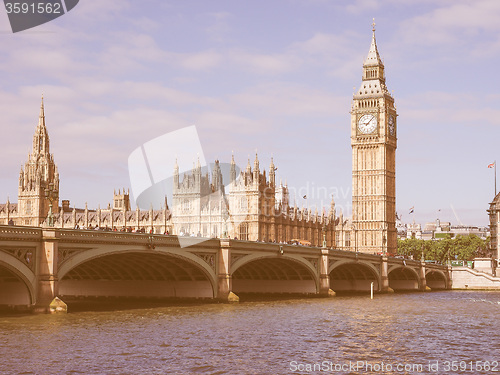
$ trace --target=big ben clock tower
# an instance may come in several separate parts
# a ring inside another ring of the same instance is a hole
[[[363,75],[361,84],[358,90],[354,92],[351,110],[351,131],[353,190],[352,194],[353,218],[353,230],[351,238],[351,245],[358,251],[366,253],[384,253],[395,254],[397,243],[395,223],[396,216],[395,205],[395,153],[397,145],[397,116],[394,100],[386,87],[384,66],[377,49],[375,34],[375,23],[373,23],[373,34],[369,53],[363,64]]]

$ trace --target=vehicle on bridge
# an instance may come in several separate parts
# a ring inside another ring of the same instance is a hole
[[[310,241],[299,239],[291,239],[288,243],[293,245],[310,246],[312,245]]]

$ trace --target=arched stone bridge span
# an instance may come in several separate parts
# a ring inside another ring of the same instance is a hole
[[[135,297],[168,298],[203,298],[227,301],[231,293],[296,293],[328,296],[330,291],[369,291],[373,281],[375,291],[382,292],[392,290],[424,290],[428,287],[444,289],[450,288],[450,272],[448,267],[381,256],[320,248],[220,239],[182,238],[182,247],[177,236],[168,236],[130,233],[0,226],[0,306],[33,308],[38,311],[47,311],[50,303],[55,297]]]

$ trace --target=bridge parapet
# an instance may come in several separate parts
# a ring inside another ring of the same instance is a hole
[[[21,241],[26,240],[34,240],[36,241],[42,239],[42,228],[29,227],[11,226],[0,225],[0,241],[11,240]]]
[[[228,300],[232,292],[251,293],[298,293],[328,295],[331,289],[343,291],[366,291],[372,281],[379,292],[388,291],[392,287],[399,290],[434,288],[450,288],[450,270],[445,266],[416,261],[350,251],[286,244],[192,237],[180,237],[168,235],[67,229],[0,226],[0,274],[16,277],[27,285],[32,303],[44,310],[57,294],[59,286],[64,285],[64,291],[76,292],[62,295],[94,295],[85,287],[93,285],[98,292],[102,285],[108,285],[107,293],[120,293],[127,288],[133,288],[142,283],[144,288],[139,291],[149,293],[155,284],[158,290],[172,289],[173,296],[190,296]],[[0,289],[11,286],[0,284]],[[195,292],[204,289],[203,295]],[[426,285],[426,277],[432,284]]]

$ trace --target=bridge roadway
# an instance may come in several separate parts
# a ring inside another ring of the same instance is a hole
[[[144,234],[14,226],[0,226],[0,307],[47,312],[50,302],[58,295],[62,300],[75,298],[96,297],[201,298],[229,301],[231,294],[259,293],[297,293],[324,296],[332,295],[332,291],[369,291],[372,281],[376,292],[406,290],[451,289],[451,272],[449,267],[390,257],[321,248],[221,239],[206,239]]]

